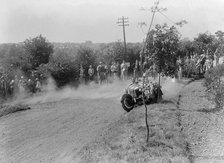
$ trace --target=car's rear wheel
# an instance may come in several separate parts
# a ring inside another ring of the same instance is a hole
[[[132,96],[128,94],[124,94],[121,99],[122,106],[125,111],[130,112],[134,107],[134,102]]]

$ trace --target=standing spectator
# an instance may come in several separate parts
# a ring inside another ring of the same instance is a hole
[[[14,90],[15,80],[11,80],[9,84],[9,91],[10,95],[13,95],[14,94]]]
[[[121,67],[121,76],[122,80],[125,80],[127,77],[128,67],[125,62],[124,59],[123,61],[120,67]]]
[[[89,80],[89,81],[93,81],[94,74],[94,70],[92,66],[93,65],[90,65],[88,70]]]
[[[33,93],[35,92],[35,89],[34,84],[32,80],[33,79],[28,79],[27,84],[27,86],[30,92]]]
[[[109,70],[107,64],[105,64],[104,67],[104,72],[105,82],[108,83]]]
[[[112,79],[115,80],[117,75],[117,66],[115,62],[112,62],[111,68],[110,68],[112,76]]]
[[[41,84],[38,78],[36,78],[36,92],[41,92]]]
[[[198,59],[196,65],[197,70],[198,68],[199,74],[203,74],[205,69],[205,62],[206,58],[205,54],[201,54]],[[203,51],[204,53],[204,50]]]
[[[212,69],[212,59],[211,58],[207,56],[205,63],[205,71],[208,71],[211,67]]]
[[[101,85],[104,78],[104,65],[103,67],[102,63],[101,61],[97,67],[97,71],[98,81],[99,85],[100,83]]]
[[[139,74],[140,68],[139,63],[137,59],[134,65],[133,77],[134,79],[133,78],[134,81],[138,80],[139,76]]]
[[[205,50],[203,50],[203,54],[201,54],[201,60],[200,58],[201,62],[201,72],[203,75],[206,69],[206,65],[205,67],[206,57],[207,59],[206,55],[207,56],[205,52]],[[207,51],[208,53],[208,50]]]
[[[19,82],[19,78],[16,74],[15,76],[14,81],[14,86],[13,91],[14,93],[18,93],[19,91],[19,85],[18,87]]]
[[[0,79],[0,87],[2,96],[5,96],[5,80],[3,75],[4,75],[3,73]]]
[[[0,76],[0,95],[2,95],[3,97],[4,91],[3,82],[3,78],[4,77]]]
[[[214,67],[218,65],[219,56],[217,55],[219,55],[218,52],[218,48],[217,48],[214,54],[214,58],[213,65]]]
[[[114,63],[116,64],[117,69],[117,73],[116,73],[119,78],[121,78],[121,68],[119,62]]]
[[[197,56],[195,67],[196,65],[197,74],[200,74],[201,72],[201,66],[200,61],[201,63],[200,55],[198,58]]]
[[[84,69],[82,65],[80,67],[80,74],[79,78],[80,76],[79,80],[80,84],[83,84],[84,82]]]
[[[178,61],[177,59],[178,71],[178,78],[179,80],[182,79],[182,61],[180,57],[180,55]]]
[[[18,82],[19,92],[20,94],[24,94],[25,93],[25,89],[24,86],[25,88],[25,83],[24,78],[25,77],[21,76]]]
[[[189,56],[186,56],[185,62],[187,63],[185,64],[189,64],[190,62]]]

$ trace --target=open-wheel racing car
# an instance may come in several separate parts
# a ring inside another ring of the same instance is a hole
[[[141,81],[135,82],[129,85],[125,90],[125,92],[121,98],[121,102],[122,106],[125,111],[130,112],[134,107],[143,105],[145,100],[145,104],[148,105],[152,103],[155,103],[162,98],[163,92],[161,91],[161,87],[157,82],[153,82],[148,80],[146,80],[143,86],[143,81]],[[143,102],[143,98],[144,96],[144,100]]]

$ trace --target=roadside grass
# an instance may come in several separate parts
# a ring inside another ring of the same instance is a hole
[[[20,104],[4,104],[0,105],[0,117],[4,116],[5,115],[6,115],[20,111],[22,111],[26,110],[31,109],[28,105]]]
[[[132,112],[123,114],[120,120],[114,123],[109,125],[109,128],[105,129],[98,138],[97,140],[89,144],[82,149],[79,153],[79,162],[142,162],[175,163],[186,163],[190,162],[189,157],[190,151],[189,144],[182,130],[181,122],[178,117],[182,115],[177,111],[176,104],[164,102],[166,103],[155,104],[148,106],[148,119],[150,131],[150,135],[149,142],[146,142],[146,130],[144,118],[144,111],[145,111],[143,107],[135,108]]]

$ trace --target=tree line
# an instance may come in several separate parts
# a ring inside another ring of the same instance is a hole
[[[33,38],[26,39],[23,43],[7,44],[0,44],[0,86],[1,94],[7,94],[10,90],[10,82],[15,79],[15,77],[19,78],[23,77],[28,81],[29,79],[34,81],[36,79],[40,80],[44,84],[48,78],[51,77],[55,80],[58,87],[62,87],[68,84],[78,86],[79,83],[80,67],[81,64],[85,71],[84,73],[86,77],[88,74],[88,69],[91,64],[95,70],[100,61],[105,64],[110,65],[114,61],[121,63],[124,58],[128,63],[129,62],[134,63],[135,59],[139,59],[139,53],[141,49],[142,43],[130,43],[127,45],[128,49],[127,49],[129,58],[125,58],[123,44],[120,42],[96,44],[89,42],[84,43],[80,44],[70,43],[52,43],[47,40],[44,36],[40,35]]]

